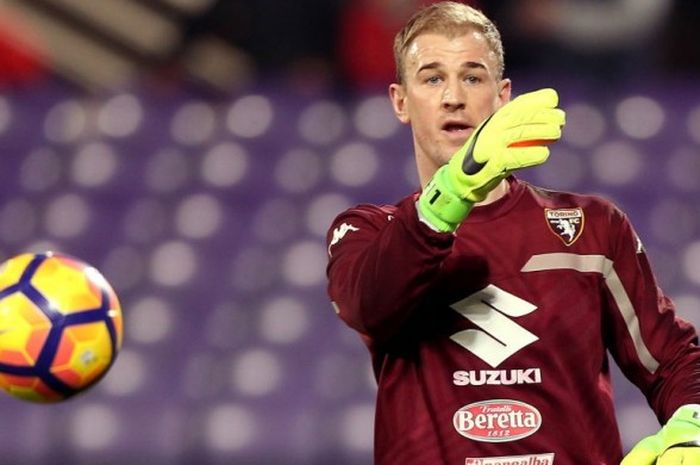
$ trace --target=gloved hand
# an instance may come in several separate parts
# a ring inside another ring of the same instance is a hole
[[[565,123],[565,112],[558,108],[558,93],[553,89],[542,89],[521,95],[499,109],[477,127],[465,144],[452,157],[448,163],[438,169],[419,198],[418,209],[422,218],[439,231],[453,232],[465,218],[475,203],[482,201],[497,184],[515,170],[544,163],[550,154],[547,145],[561,138],[561,129]]]
[[[657,434],[642,439],[624,458],[620,465],[700,465],[700,404],[689,404],[679,408]]]

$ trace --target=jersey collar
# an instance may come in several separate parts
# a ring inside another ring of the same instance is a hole
[[[474,207],[467,217],[464,223],[476,223],[489,221],[504,215],[510,211],[517,203],[526,189],[525,185],[511,174],[506,180],[509,184],[509,191],[501,198],[492,203],[486,205]]]

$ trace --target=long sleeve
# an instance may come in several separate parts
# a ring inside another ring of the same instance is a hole
[[[453,240],[453,235],[433,231],[418,220],[414,196],[409,196],[396,206],[380,207],[362,204],[339,215],[332,224],[327,237],[329,260],[327,272],[329,280],[328,292],[338,314],[348,325],[376,343],[390,340],[408,320],[435,281],[444,258],[449,254]]]
[[[700,351],[696,332],[690,324],[676,316],[673,304],[657,285],[642,245],[625,216],[617,211],[613,221],[613,230],[618,233],[613,237],[612,266],[606,276],[608,309],[612,328],[612,344],[610,350],[625,374],[642,390],[661,422],[665,422],[680,405],[691,403],[700,403]]]

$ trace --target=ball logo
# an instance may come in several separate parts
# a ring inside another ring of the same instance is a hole
[[[469,404],[456,411],[453,417],[453,424],[458,433],[467,438],[482,442],[506,442],[518,440],[534,434],[540,427],[542,423],[542,418],[540,413],[535,407],[520,401],[505,399],[496,399]]]

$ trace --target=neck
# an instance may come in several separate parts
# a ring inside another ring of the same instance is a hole
[[[504,178],[487,196],[483,201],[476,204],[476,206],[487,205],[496,201],[502,198],[509,192],[510,188],[509,182]]]

